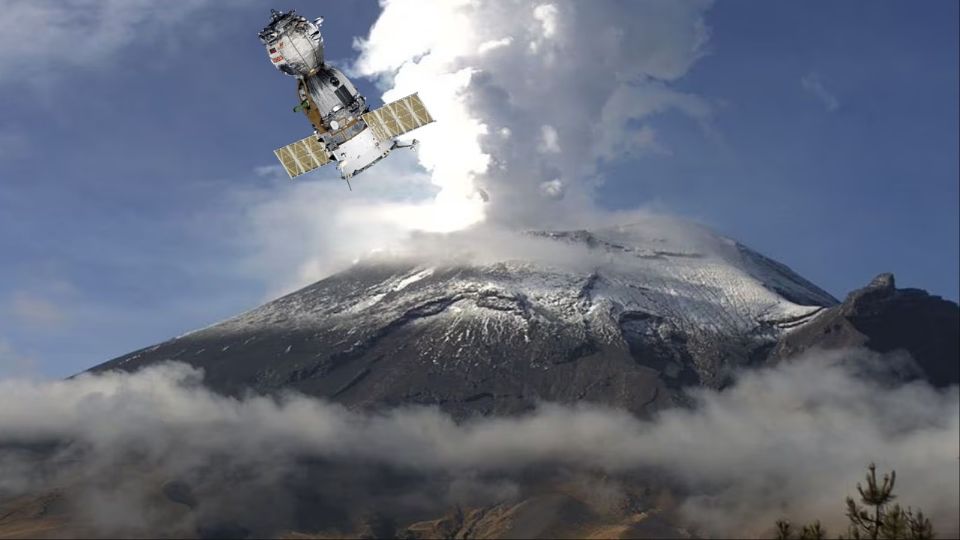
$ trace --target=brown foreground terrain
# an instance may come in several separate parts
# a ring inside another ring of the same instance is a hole
[[[452,508],[446,514],[433,519],[401,524],[375,514],[359,517],[353,530],[283,531],[277,533],[275,538],[296,539],[352,538],[408,538],[417,539],[460,538],[691,538],[690,532],[671,524],[669,517],[672,499],[666,491],[656,496],[656,505],[650,506],[639,502],[651,496],[643,493],[610,493],[610,497],[598,497],[596,492],[586,493],[576,485],[565,485],[533,495],[516,502],[469,508]],[[103,537],[105,532],[87,517],[79,517],[72,509],[69,490],[56,490],[42,495],[17,497],[0,502],[0,539],[19,538],[70,538]],[[164,514],[169,528],[162,531],[143,532],[139,537],[230,538],[246,536],[250,532],[224,525],[215,530],[198,530],[190,527],[189,506],[171,500],[157,488],[154,511]],[[137,537],[136,531],[128,529],[123,532],[123,537]]]

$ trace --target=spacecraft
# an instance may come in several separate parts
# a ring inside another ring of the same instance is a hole
[[[402,144],[395,138],[434,121],[416,93],[387,104],[378,109],[370,110],[365,99],[342,72],[324,61],[324,42],[320,30],[323,18],[309,20],[293,12],[271,11],[270,23],[258,34],[273,65],[283,73],[296,78],[298,103],[293,111],[303,113],[314,128],[314,134],[273,151],[285,170],[293,178],[335,161],[342,178],[347,181],[384,158],[394,149],[415,146],[416,140],[409,144]]]

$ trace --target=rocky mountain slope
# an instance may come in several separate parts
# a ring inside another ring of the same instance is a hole
[[[356,264],[347,270],[229,320],[116,359],[95,368],[133,370],[163,360],[176,360],[203,367],[210,386],[225,393],[291,389],[361,407],[387,407],[400,404],[436,404],[457,415],[514,413],[532,408],[537,401],[594,401],[641,412],[675,404],[682,385],[722,386],[735,368],[764,362],[783,337],[838,302],[785,266],[698,226],[650,221],[638,224],[595,231],[539,232],[520,236],[515,251],[480,261],[468,257],[446,256],[381,257]]]
[[[791,357],[816,347],[824,348],[863,347],[882,353],[889,353],[900,350],[909,353],[919,371],[912,374],[926,379],[939,386],[960,383],[960,310],[956,304],[918,289],[896,289],[893,274],[881,274],[865,287],[851,292],[842,304],[828,309],[810,321],[785,334],[771,355],[771,362]]]

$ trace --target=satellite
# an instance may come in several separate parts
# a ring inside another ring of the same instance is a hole
[[[297,78],[298,104],[293,111],[303,113],[314,128],[314,134],[273,151],[291,179],[335,161],[343,179],[347,181],[384,158],[394,149],[414,147],[418,141],[403,145],[395,138],[434,121],[416,92],[371,112],[364,98],[341,71],[324,62],[324,44],[320,29],[323,19],[308,20],[292,11],[286,12],[271,10],[271,21],[259,34],[273,65],[283,73]]]

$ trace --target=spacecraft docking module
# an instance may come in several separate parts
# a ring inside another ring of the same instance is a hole
[[[324,41],[319,29],[323,19],[308,20],[292,11],[284,13],[271,9],[271,21],[259,34],[273,65],[283,73],[297,78],[298,105],[293,110],[303,112],[314,128],[314,134],[273,151],[291,179],[335,160],[343,179],[347,180],[365,170],[388,155],[392,149],[414,146],[401,144],[394,138],[434,121],[416,93],[370,111],[365,99],[341,71],[324,62]]]

